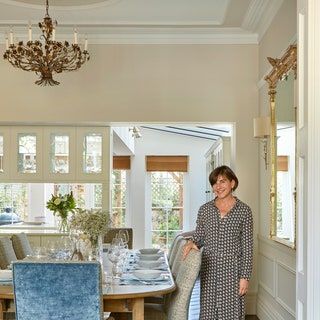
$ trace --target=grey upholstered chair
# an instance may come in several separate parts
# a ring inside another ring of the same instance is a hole
[[[171,267],[171,272],[175,280],[179,269],[182,262],[183,252],[184,245],[186,244],[187,240],[183,239],[181,239],[177,244],[177,248],[178,248]]]
[[[9,237],[4,237],[0,238],[0,268],[3,269],[7,269],[7,268],[11,263],[12,262],[17,261],[17,258],[15,253],[13,247],[11,240]]]
[[[170,251],[168,257],[168,262],[170,267],[172,267],[177,252],[179,247],[179,243],[184,239],[182,236],[178,235],[174,240],[170,249]]]
[[[26,234],[24,233],[20,233],[18,234],[13,234],[11,238],[12,242],[13,248],[15,252],[17,259],[21,260],[25,258],[25,257],[29,255],[33,255],[33,251],[32,249],[29,241]]]
[[[105,243],[111,243],[113,239],[119,232],[119,231],[123,230],[127,231],[129,236],[128,249],[132,249],[133,247],[133,229],[131,228],[110,228],[106,234],[105,235],[103,241]]]
[[[145,304],[145,320],[188,320],[188,312],[190,300],[193,288],[199,273],[201,264],[201,257],[202,251],[191,250],[184,262],[180,264],[176,278],[175,282],[177,287],[175,291],[170,294],[165,301],[164,305],[154,304]]]
[[[102,294],[101,265],[97,262],[42,262],[18,261],[13,264],[13,280],[14,294],[16,309],[16,320],[49,320],[47,319],[56,320],[103,320]]]

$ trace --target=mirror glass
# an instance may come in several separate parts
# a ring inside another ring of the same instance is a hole
[[[296,203],[295,199],[296,191],[296,113],[294,97],[295,95],[295,80],[294,73],[292,70],[284,79],[278,82],[277,87],[275,114],[276,142],[275,158],[276,168],[276,198],[274,211],[276,214],[276,237],[292,243],[295,241],[295,219]]]

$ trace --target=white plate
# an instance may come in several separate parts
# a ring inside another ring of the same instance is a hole
[[[145,279],[139,278],[133,275],[132,274],[132,279],[134,280],[147,282],[162,281],[167,281],[169,278],[167,276],[161,275],[157,278],[151,279]]]
[[[157,254],[159,253],[159,249],[151,248],[142,248],[144,249],[139,249],[140,254]]]

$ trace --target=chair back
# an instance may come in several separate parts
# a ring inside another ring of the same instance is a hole
[[[129,238],[128,245],[128,249],[132,249],[133,247],[133,229],[131,228],[110,228],[104,236],[103,242],[106,243],[111,243],[112,241],[118,233],[122,230],[128,232]]]
[[[28,255],[33,255],[33,251],[31,247],[30,243],[26,234],[24,233],[21,233],[17,234],[13,234],[11,238],[12,243],[17,259],[21,260],[25,258]]]
[[[168,262],[170,267],[172,267],[173,263],[177,253],[179,247],[179,243],[183,240],[183,237],[179,235],[174,239],[174,240],[171,246],[168,256]]]
[[[169,298],[165,300],[164,310],[168,319],[173,320],[188,320],[188,312],[190,300],[193,288],[199,273],[201,264],[201,259],[202,251],[191,250],[190,252],[184,261],[179,267],[175,282],[177,287],[175,291],[171,293]]]
[[[101,265],[97,262],[44,262],[18,261],[13,264],[13,283],[16,313],[16,320],[29,320],[33,319],[40,320],[101,320],[103,319],[102,296]]]
[[[177,250],[176,255],[174,259],[171,267],[171,271],[174,278],[174,280],[177,276],[178,271],[182,262],[183,252],[184,247],[187,242],[188,241],[183,238],[177,244],[178,249]]]
[[[1,237],[0,240],[0,268],[3,269],[7,269],[7,268],[11,263],[12,262],[17,261],[17,258],[13,248],[12,242],[10,238],[8,237]]]

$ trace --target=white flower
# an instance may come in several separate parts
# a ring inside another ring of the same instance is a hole
[[[54,204],[58,206],[61,202],[61,200],[62,199],[58,198],[54,200]]]

